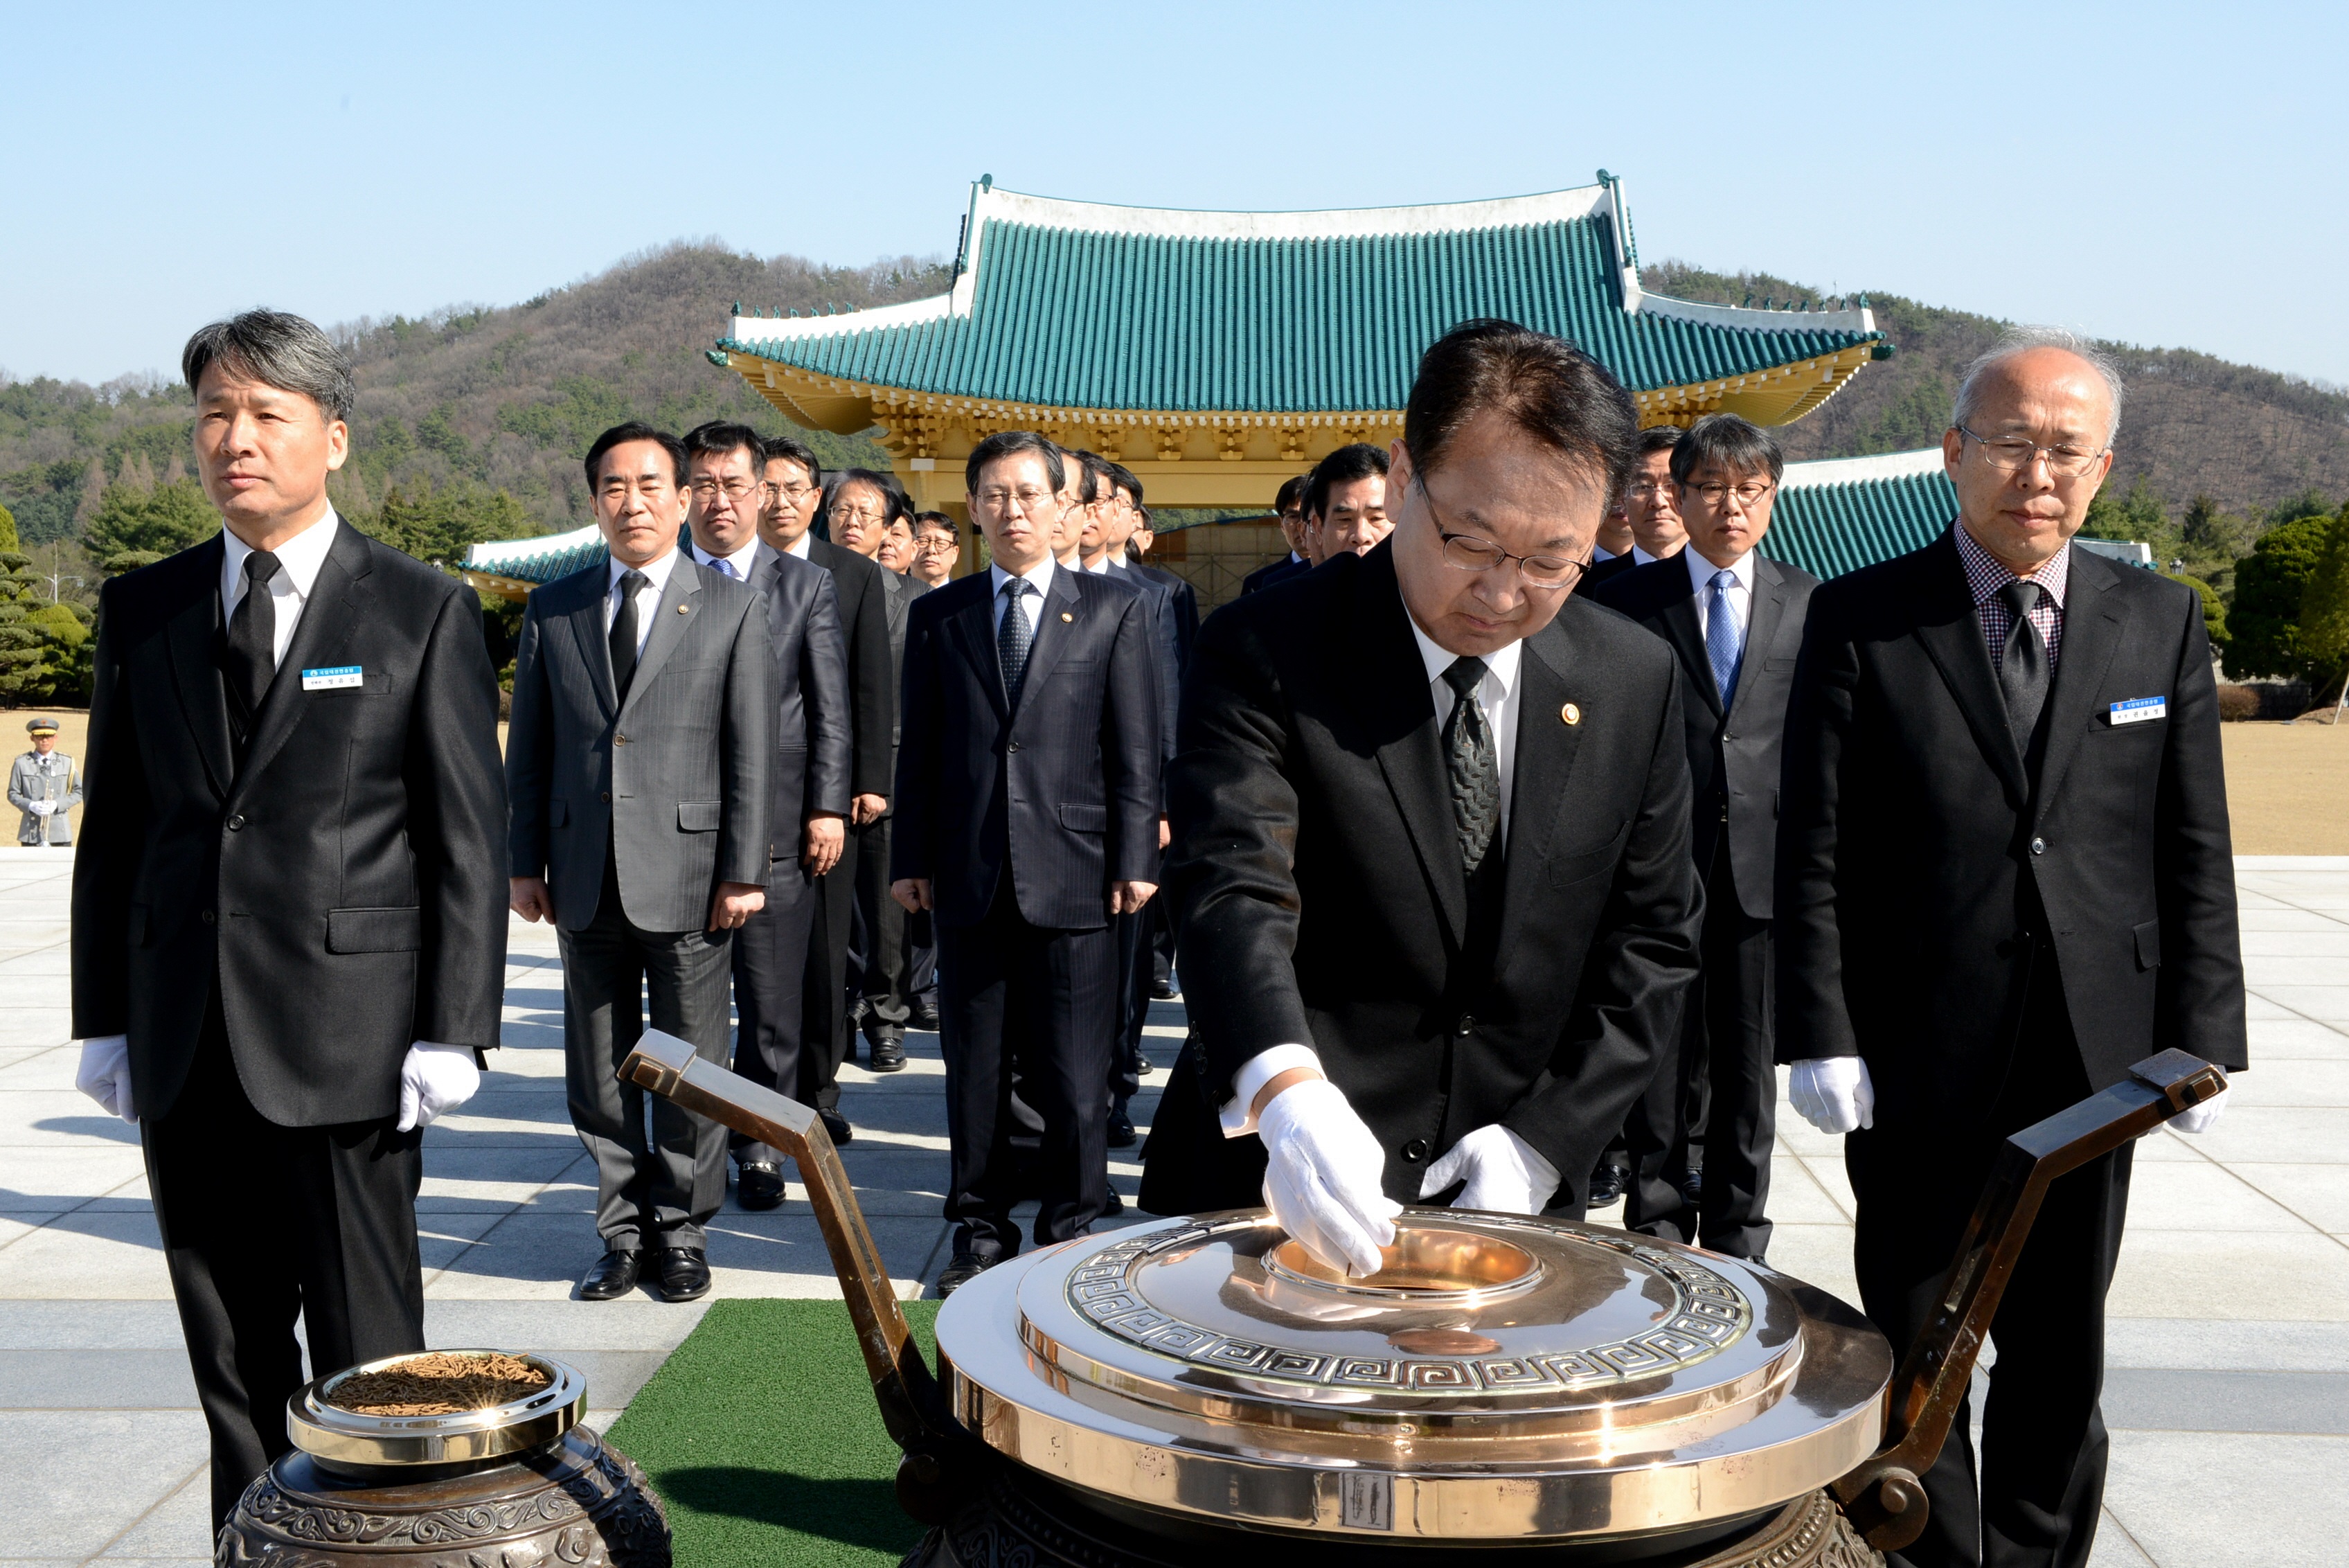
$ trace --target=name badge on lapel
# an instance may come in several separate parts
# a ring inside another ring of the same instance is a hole
[[[2166,718],[2166,697],[2155,696],[2111,703],[2108,714],[2108,725],[2115,727]]]
[[[301,672],[301,687],[304,691],[326,691],[361,688],[364,683],[363,667],[354,665],[305,670]]]

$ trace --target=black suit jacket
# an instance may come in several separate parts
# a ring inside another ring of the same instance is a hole
[[[1682,678],[1682,704],[1692,785],[1692,852],[1700,868],[1712,866],[1718,838],[1726,833],[1739,905],[1753,919],[1772,918],[1784,724],[1815,576],[1755,554],[1750,619],[1732,708],[1724,711],[1706,649],[1688,565],[1678,556],[1620,573],[1591,592],[1594,599],[1635,619],[1674,649]]]
[[[1130,560],[1121,564],[1136,577],[1161,585],[1170,596],[1174,645],[1178,670],[1187,667],[1200,623],[1195,589],[1188,580],[1176,574],[1142,562]]]
[[[1596,596],[1601,587],[1615,581],[1634,569],[1640,565],[1635,556],[1628,552],[1594,564],[1582,576],[1577,588],[1578,592]]]
[[[2036,790],[2007,724],[2005,707],[1954,543],[1948,535],[1921,550],[1827,583],[1816,591],[1786,733],[1776,922],[1780,1061],[1856,1054],[1867,1060],[1877,1096],[1877,1128],[1894,1132],[1972,1125],[1991,1110],[2012,1061],[2033,950],[2051,940],[2072,1025],[2093,1088],[2121,1081],[2133,1063],[2170,1045],[2233,1069],[2246,1065],[2245,1005],[2214,679],[2198,597],[2180,585],[2075,549]],[[2113,726],[2109,705],[2143,696],[2167,699],[2166,719]]]
[[[905,722],[898,772],[891,878],[930,878],[938,921],[947,925],[974,925],[987,915],[1001,876],[1011,876],[1019,912],[1032,926],[1089,930],[1107,925],[1110,882],[1157,879],[1160,741],[1148,608],[1134,587],[1115,579],[1056,567],[1040,609],[1016,710],[1007,704],[997,650],[994,574],[981,571],[923,595],[910,606],[905,667]]]
[[[505,800],[496,746],[497,691],[472,589],[336,522],[334,539],[238,766],[218,662],[222,543],[218,536],[103,587],[86,771],[88,794],[73,895],[73,1007],[77,1036],[127,1034],[136,1102],[148,1119],[168,1114],[186,1079],[215,977],[238,1075],[254,1108],[280,1126],[316,1126],[380,1119],[397,1112],[400,1064],[414,1040],[489,1049],[499,1043],[506,932]],[[303,670],[357,665],[361,687],[305,691]]]
[[[777,552],[762,542],[754,556],[749,583],[767,600],[768,633],[776,661],[778,715],[774,734],[776,758],[769,826],[771,859],[796,859],[805,818],[819,812],[844,815],[849,812],[852,729],[845,647],[833,575],[809,562]]]
[[[1246,597],[1312,569],[1311,563],[1293,553],[1249,573],[1243,578],[1241,596]]]
[[[1182,638],[1180,605],[1172,588],[1164,580],[1168,574],[1143,571],[1123,561],[1113,564],[1104,576],[1130,587],[1141,595],[1149,610],[1150,643],[1153,652],[1162,761],[1172,761],[1182,672],[1188,647]]]
[[[1167,891],[1174,897],[1193,1034],[1154,1119],[1143,1206],[1170,1213],[1256,1202],[1265,1159],[1258,1139],[1224,1139],[1215,1117],[1241,1064],[1275,1044],[1308,1044],[1387,1150],[1386,1190],[1415,1203],[1425,1164],[1477,1127],[1506,1124],[1562,1172],[1561,1200],[1578,1204],[1598,1156],[1650,1080],[1656,1054],[1677,1030],[1682,993],[1696,970],[1701,898],[1689,851],[1689,785],[1671,654],[1622,618],[1574,597],[1526,645],[1497,947],[1469,952],[1469,909],[1434,701],[1385,544],[1224,607],[1205,625],[1185,684],[1178,753],[1171,773]]]
[[[852,720],[851,793],[888,795],[893,788],[893,748],[895,742],[897,688],[889,642],[888,605],[883,568],[868,558],[819,536],[811,536],[808,560],[833,572],[846,652]]]

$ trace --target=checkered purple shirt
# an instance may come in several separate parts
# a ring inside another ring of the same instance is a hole
[[[2000,669],[2014,620],[1999,590],[2019,576],[1976,543],[1961,524],[1952,524],[1954,536],[1994,670]],[[2056,668],[2064,626],[2064,602],[2067,586],[2070,547],[2068,544],[2029,576],[2043,590],[2030,617],[2045,647],[2050,674]]]

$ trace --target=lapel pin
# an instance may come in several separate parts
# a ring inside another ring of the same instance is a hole
[[[1073,622],[1073,613],[1063,611],[1061,616],[1061,619],[1065,623]]]
[[[676,613],[682,615],[689,614],[689,607],[681,603],[676,608]]]
[[[1560,717],[1563,722],[1569,726],[1578,725],[1581,721],[1582,714],[1578,705],[1569,701],[1560,709]]]

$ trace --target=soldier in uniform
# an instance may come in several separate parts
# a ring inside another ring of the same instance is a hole
[[[59,724],[54,719],[36,717],[26,724],[34,750],[14,760],[6,798],[23,813],[18,842],[25,846],[71,846],[72,831],[67,813],[82,801],[81,780],[73,759],[55,751]]]

